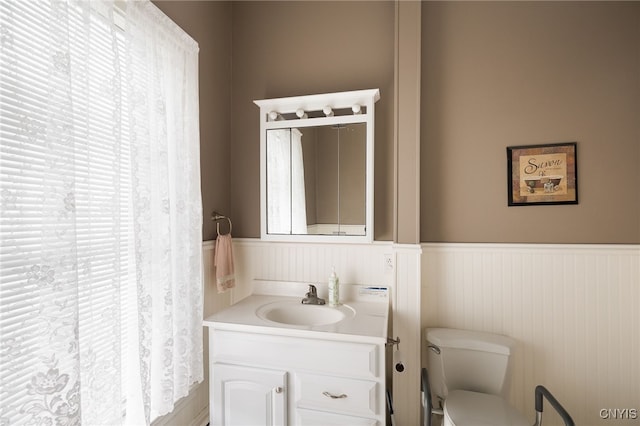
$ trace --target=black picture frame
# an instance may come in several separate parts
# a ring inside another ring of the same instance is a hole
[[[508,200],[508,206],[578,204],[577,146],[577,142],[557,143],[507,147]]]

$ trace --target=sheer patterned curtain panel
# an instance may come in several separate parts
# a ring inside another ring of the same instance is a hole
[[[1,0],[0,11],[0,425],[96,425],[149,424],[155,418],[171,411],[175,402],[203,379],[202,338],[202,211],[200,195],[198,97],[198,45],[148,1],[35,1]]]

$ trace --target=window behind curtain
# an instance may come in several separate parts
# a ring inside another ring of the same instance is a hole
[[[1,203],[0,344],[0,424],[15,424],[15,412],[25,412],[18,422],[47,418],[47,411],[62,413],[79,409],[79,400],[92,399],[100,403],[83,405],[83,423],[110,423],[110,419],[122,417],[125,384],[119,381],[129,379],[126,336],[137,321],[127,309],[135,304],[135,273],[132,262],[132,240],[130,152],[124,83],[124,37],[121,29],[111,24],[118,16],[71,5],[66,8],[69,26],[56,33],[66,35],[66,39],[51,38],[57,12],[44,2],[1,1],[0,6],[0,188]],[[61,360],[48,356],[46,335],[52,338],[65,332],[78,335],[77,347],[68,347],[68,353],[78,353],[81,360],[81,394],[77,394]],[[40,245],[43,235],[57,232],[74,232],[77,258],[64,274],[46,260],[56,253],[57,247]],[[60,306],[54,310],[42,303],[47,294],[60,300],[59,305],[74,299],[77,307]],[[58,167],[68,168],[69,183],[61,186],[50,172]],[[42,205],[52,201],[65,204],[54,216]],[[76,294],[60,297],[60,292],[69,291],[66,282],[77,278]],[[52,157],[52,138],[68,151]],[[56,223],[73,221],[73,226],[57,231]],[[64,398],[54,399],[53,390],[60,391]],[[74,310],[79,326],[74,327]],[[67,185],[68,193],[58,193]]]

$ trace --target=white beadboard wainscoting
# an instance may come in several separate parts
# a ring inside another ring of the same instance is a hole
[[[534,387],[539,384],[545,385],[565,407],[578,425],[615,424],[640,424],[640,245],[450,244],[422,244],[422,328],[440,326],[493,332],[510,336],[520,342],[514,360],[511,388],[511,401],[534,422]],[[549,405],[545,403],[545,424],[562,424]]]
[[[640,246],[597,245],[479,244],[445,244],[397,245],[387,241],[368,244],[321,244],[264,242],[257,239],[234,239],[234,250],[238,287],[220,295],[215,287],[212,241],[203,243],[205,284],[205,317],[210,315],[249,295],[253,278],[299,281],[325,282],[334,265],[342,283],[352,283],[391,286],[394,312],[394,337],[401,337],[400,347],[406,366],[405,372],[393,374],[396,425],[418,425],[420,416],[419,355],[424,346],[423,327],[442,326],[487,331],[509,335],[520,343],[514,358],[511,391],[511,401],[534,422],[533,391],[536,384],[546,385],[569,410],[577,425],[637,424],[640,420],[626,419],[602,420],[600,410],[640,410]],[[154,426],[176,425],[203,426],[208,422],[208,374],[205,370],[205,380],[176,405],[174,412],[155,421]],[[561,424],[549,406],[545,404],[545,425]],[[384,261],[390,254],[394,269],[385,269]],[[208,347],[205,340],[205,369],[208,364]]]
[[[394,415],[396,425],[420,425],[421,413],[420,371],[421,367],[421,323],[420,319],[421,311],[421,245],[399,244],[394,244],[395,262],[395,302],[393,308],[393,338],[400,338],[400,344],[393,349],[398,350],[400,358],[404,367],[404,371],[398,373],[392,364],[393,384]]]
[[[287,243],[235,238],[233,245],[237,287],[220,296],[215,289],[215,271],[212,265],[214,242],[203,242],[205,262],[205,314],[210,315],[250,294],[252,281],[258,279],[285,281],[300,281],[312,283],[326,283],[334,265],[341,284],[362,284],[376,286],[387,286],[391,288],[391,299],[394,315],[398,323],[394,325],[393,335],[400,338],[406,368],[403,373],[394,373],[394,392],[396,425],[419,425],[420,411],[419,377],[420,359],[420,245],[398,245],[391,242],[375,242],[371,244],[325,243]],[[206,379],[188,398],[201,398],[208,384]],[[194,404],[192,411],[195,415],[201,407],[199,402]],[[391,267],[384,266],[387,259],[391,260]],[[185,420],[183,424],[197,425]],[[204,362],[208,362],[207,350]]]
[[[243,298],[251,293],[251,284],[254,279],[289,281],[297,281],[313,283],[326,283],[334,266],[341,283],[393,286],[394,280],[393,271],[384,271],[384,254],[394,255],[393,244],[384,242],[375,242],[371,244],[270,242],[257,239],[234,239],[233,246],[237,285],[232,292],[232,298],[234,302]]]

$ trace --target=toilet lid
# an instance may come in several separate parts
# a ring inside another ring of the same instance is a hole
[[[475,426],[530,426],[530,424],[523,415],[499,396],[469,391],[456,390],[449,393],[444,403],[444,416],[449,420],[445,424],[460,426],[470,425]]]

